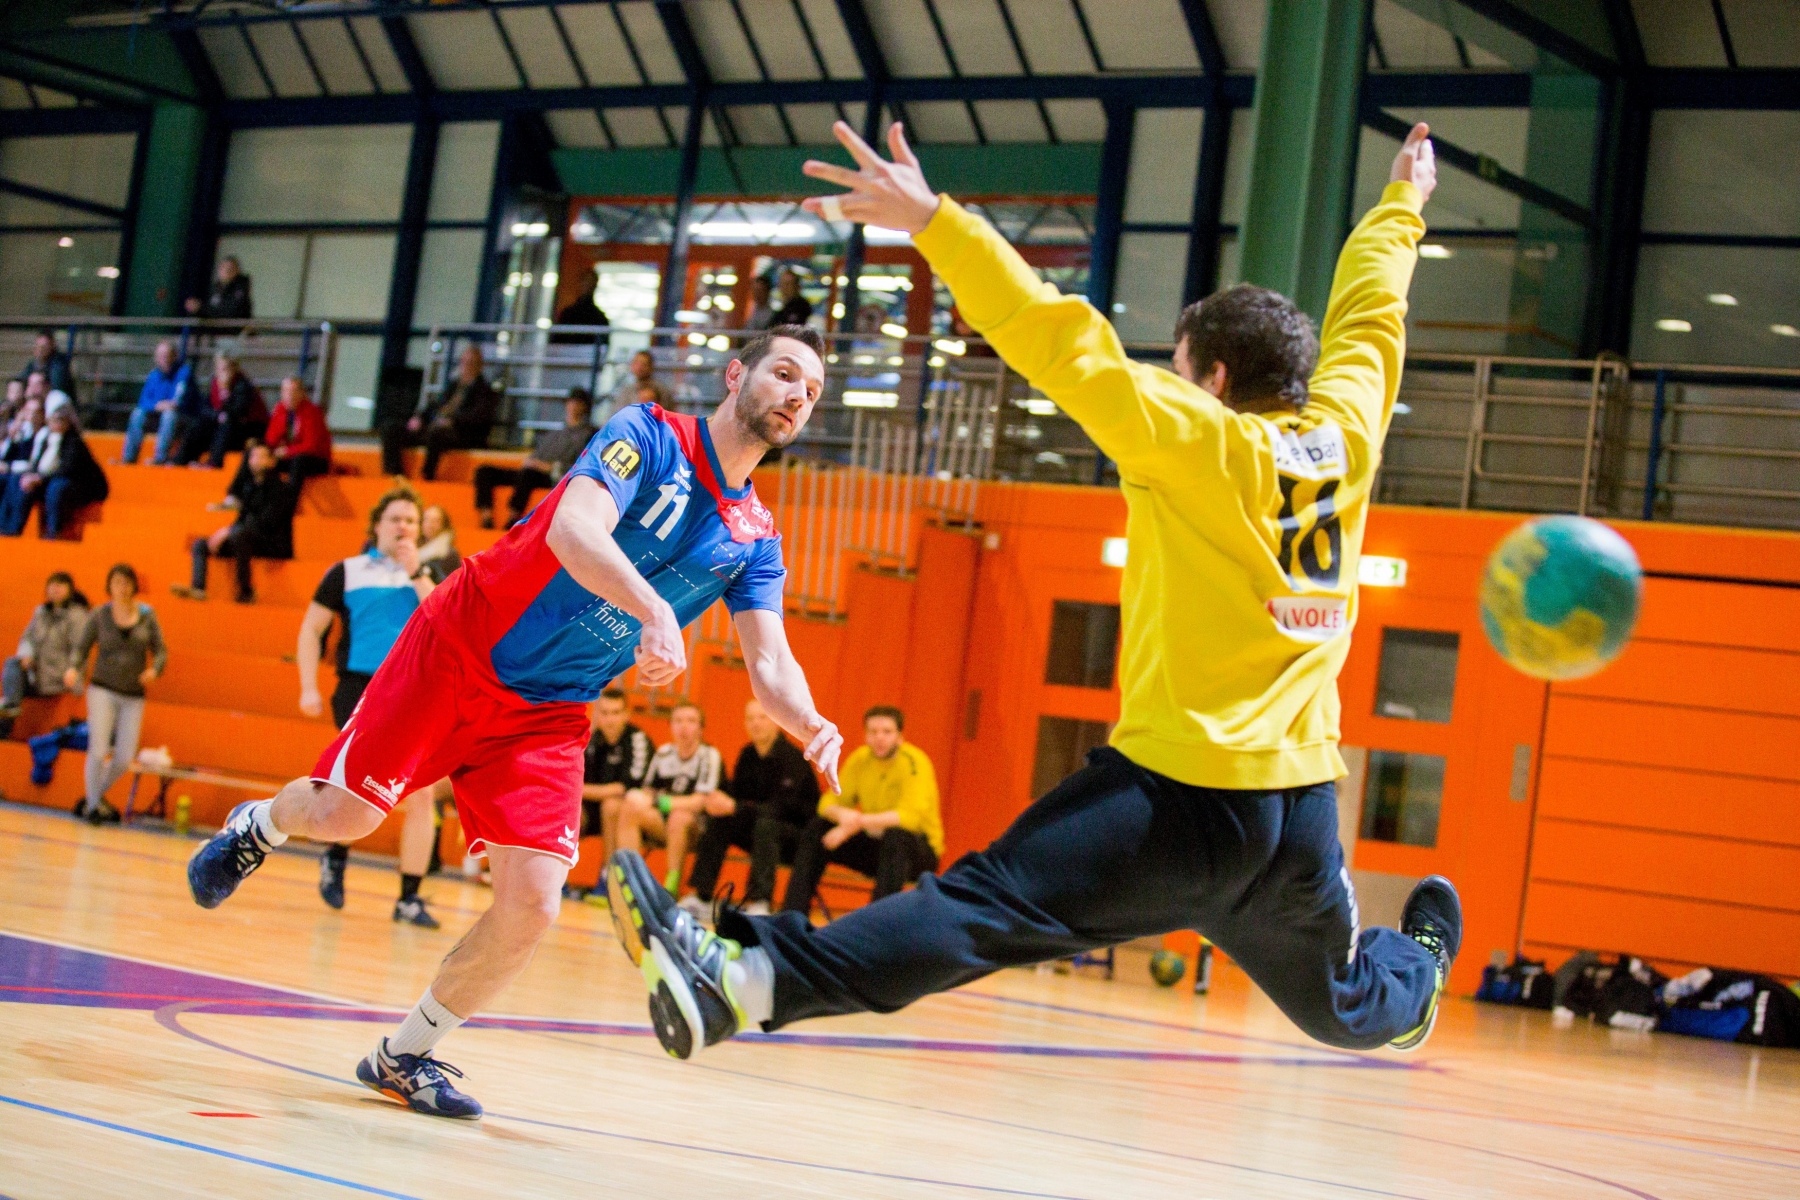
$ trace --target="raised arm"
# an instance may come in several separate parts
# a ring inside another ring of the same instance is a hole
[[[609,490],[590,476],[577,476],[569,480],[546,537],[548,547],[578,584],[642,622],[642,630],[636,656],[640,682],[658,688],[671,682],[686,669],[685,646],[674,610],[635,568],[611,535],[621,515]]]
[[[1410,132],[1394,162],[1389,183],[1380,200],[1358,223],[1340,253],[1321,337],[1320,357],[1309,384],[1309,407],[1330,414],[1341,426],[1361,432],[1376,445],[1384,436],[1396,397],[1404,361],[1407,296],[1417,259],[1417,245],[1426,228],[1419,212],[1435,187],[1436,172],[1428,125],[1418,124]]]
[[[1134,362],[1127,356],[1110,322],[1082,298],[1063,295],[1039,276],[987,223],[930,189],[898,123],[890,127],[888,142],[894,161],[883,160],[842,121],[833,131],[859,164],[857,171],[814,160],[803,168],[808,175],[850,188],[849,194],[805,200],[808,210],[831,219],[848,219],[906,230],[955,298],[963,317],[989,340],[1001,357],[1075,420],[1124,471],[1188,476],[1195,470],[1194,443],[1217,438],[1229,414],[1214,396],[1168,372]]]
[[[834,793],[839,789],[838,762],[843,740],[836,726],[817,712],[803,671],[790,649],[781,614],[762,608],[747,608],[735,613],[734,620],[754,695],[773,720],[803,744],[806,758],[825,774]]]

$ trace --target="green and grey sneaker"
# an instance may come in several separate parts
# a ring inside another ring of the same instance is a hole
[[[629,850],[613,853],[606,874],[610,913],[620,944],[639,968],[649,991],[649,1010],[659,1042],[672,1057],[685,1060],[735,1035],[748,1021],[731,990],[726,966],[744,953],[741,943],[714,935],[680,907],[655,878],[639,854]]]
[[[1434,1028],[1452,964],[1459,950],[1463,926],[1460,899],[1453,885],[1442,876],[1432,875],[1421,880],[1412,891],[1403,909],[1399,932],[1418,942],[1431,953],[1436,967],[1436,983],[1419,1026],[1389,1043],[1392,1049],[1406,1051],[1414,1050],[1425,1042]]]

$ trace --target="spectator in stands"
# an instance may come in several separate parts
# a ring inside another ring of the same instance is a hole
[[[156,465],[166,464],[179,419],[182,398],[191,382],[191,364],[180,359],[175,342],[163,339],[154,349],[152,366],[141,389],[137,405],[130,415],[121,461],[126,464],[137,464],[147,425],[154,415],[158,423],[152,461]]]
[[[298,376],[290,375],[282,380],[278,402],[270,416],[263,440],[273,453],[279,473],[297,488],[309,478],[328,474],[331,468],[332,438],[323,409],[313,400],[305,384]]]
[[[875,880],[874,900],[893,894],[923,874],[936,869],[944,845],[938,791],[932,764],[923,751],[904,741],[902,711],[890,706],[875,706],[865,714],[865,744],[850,755],[840,770],[841,795],[825,797],[801,838],[783,905],[784,911],[807,913],[827,862],[840,863]]]
[[[421,514],[419,556],[422,567],[430,573],[435,582],[441,583],[463,563],[456,545],[456,536],[449,514],[441,505],[425,506]]]
[[[665,887],[673,894],[677,889],[690,839],[702,817],[710,812],[729,815],[730,797],[721,790],[726,784],[720,751],[703,741],[704,715],[698,704],[682,700],[673,707],[669,719],[672,740],[657,750],[642,788],[629,789],[616,826],[617,845],[608,848],[638,850],[646,839],[668,847]]]
[[[499,395],[483,376],[484,359],[478,346],[470,345],[461,354],[457,376],[433,398],[423,399],[417,411],[403,423],[391,424],[381,430],[384,474],[404,475],[402,449],[423,444],[426,450],[422,478],[433,481],[441,457],[447,450],[485,448],[498,412]]]
[[[0,476],[25,471],[37,432],[43,425],[42,402],[35,398],[21,400],[11,415],[0,438]],[[0,495],[3,495],[4,478],[0,478]]]
[[[108,788],[127,772],[137,753],[147,686],[163,673],[167,659],[167,649],[153,608],[139,600],[140,582],[134,568],[121,562],[109,571],[106,581],[109,602],[92,611],[76,644],[73,664],[64,673],[64,687],[71,692],[78,688],[91,651],[98,650],[86,695],[89,734],[86,766],[84,814],[91,823],[118,822],[119,814],[103,799]]]
[[[773,287],[769,275],[756,275],[751,282],[751,293],[743,318],[743,327],[746,331],[759,332],[767,329],[775,323],[776,312],[772,300]]]
[[[67,691],[65,673],[76,663],[75,650],[89,615],[89,600],[75,588],[71,575],[57,570],[46,581],[44,602],[37,607],[21,638],[14,656],[8,658],[0,670],[0,740],[10,736],[12,725],[26,696],[59,696]]]
[[[261,394],[245,374],[231,351],[222,347],[215,353],[211,380],[204,389],[189,388],[178,427],[178,448],[170,461],[176,465],[222,467],[227,454],[241,450],[249,439],[264,434],[270,417]]]
[[[598,270],[590,269],[583,274],[579,292],[575,299],[556,314],[554,324],[561,326],[609,326],[610,322],[606,313],[598,305],[595,298],[599,283]],[[547,340],[552,344],[597,345],[603,354],[610,341],[610,333],[588,334],[568,332],[552,333]]]
[[[801,293],[801,279],[797,270],[789,267],[782,275],[780,283],[779,306],[770,325],[805,325],[812,315],[814,306]]]
[[[332,565],[321,580],[303,618],[295,655],[301,686],[299,706],[304,715],[316,718],[325,711],[318,685],[318,666],[324,643],[335,622],[340,624],[336,653],[336,687],[330,701],[332,718],[340,730],[349,721],[368,684],[412,616],[439,582],[421,559],[417,544],[422,516],[419,497],[403,485],[382,494],[371,511],[365,552]],[[435,826],[432,781],[416,781],[424,784],[401,799],[400,886],[392,921],[430,929],[439,928],[418,889],[430,866]],[[345,903],[344,879],[350,847],[337,843],[320,860],[319,892],[324,903],[339,910]]]
[[[583,808],[581,836],[602,835],[608,854],[615,846],[619,816],[624,807],[627,791],[644,789],[654,749],[649,737],[628,719],[627,694],[621,689],[612,687],[605,690],[589,710],[593,731],[587,748],[582,792]]]
[[[68,355],[57,350],[55,335],[50,329],[43,329],[35,336],[32,356],[16,376],[17,380],[28,384],[32,374],[42,374],[46,377],[45,394],[51,391],[61,391],[71,396],[76,392]]]
[[[474,474],[475,506],[483,529],[494,529],[494,493],[498,487],[511,485],[507,524],[509,528],[525,515],[533,490],[553,488],[584,450],[594,431],[591,423],[592,397],[584,388],[572,388],[565,402],[565,423],[564,428],[539,434],[527,456],[516,469],[487,464],[478,467]]]
[[[778,865],[792,861],[803,830],[818,813],[819,784],[801,749],[789,740],[754,698],[746,706],[744,723],[749,742],[742,748],[731,776],[731,794],[710,817],[698,844],[688,894],[680,904],[699,920],[709,913],[718,876],[729,848],[735,846],[752,854],[743,912],[751,916],[767,916],[773,899]]]
[[[40,536],[50,540],[62,535],[74,514],[86,505],[104,500],[110,491],[106,475],[84,441],[76,421],[74,407],[67,394],[54,390],[47,401],[45,425],[34,436],[30,453],[22,468],[7,476],[4,495],[0,497],[0,534],[19,537],[33,509],[41,505]]]
[[[242,271],[237,257],[228,255],[219,261],[211,290],[205,300],[191,297],[185,303],[187,313],[209,320],[249,320],[253,315],[251,277]]]
[[[271,450],[254,440],[246,450],[245,458],[223,501],[208,506],[208,511],[233,511],[237,516],[231,525],[195,541],[192,547],[192,573],[190,586],[175,585],[171,589],[176,595],[195,600],[206,600],[208,556],[236,559],[236,601],[245,605],[255,601],[251,565],[254,558],[285,560],[293,558],[293,522],[299,487],[282,478]]]
[[[602,426],[619,410],[643,402],[641,394],[644,388],[651,388],[657,397],[656,402],[666,405],[669,401],[669,394],[666,388],[654,378],[654,358],[648,350],[639,350],[630,360],[626,376],[620,381],[603,411],[597,414],[595,424]]]

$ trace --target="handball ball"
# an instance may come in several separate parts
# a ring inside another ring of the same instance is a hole
[[[1532,519],[1504,537],[1487,562],[1480,594],[1481,619],[1488,639],[1507,662],[1525,674],[1544,680],[1575,679],[1598,672],[1618,655],[1628,641],[1637,618],[1642,588],[1642,571],[1632,547],[1613,530],[1593,520],[1569,515]]]
[[[1165,950],[1157,950],[1152,954],[1149,964],[1149,970],[1152,977],[1159,986],[1170,987],[1179,982],[1186,972],[1187,964],[1184,956],[1173,951]]]

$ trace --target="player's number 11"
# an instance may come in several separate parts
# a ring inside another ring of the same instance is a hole
[[[640,519],[641,526],[648,529],[666,509],[670,509],[669,517],[654,534],[660,540],[666,540],[680,522],[690,497],[690,492],[681,489],[678,483],[672,481],[659,486],[660,498]]]

